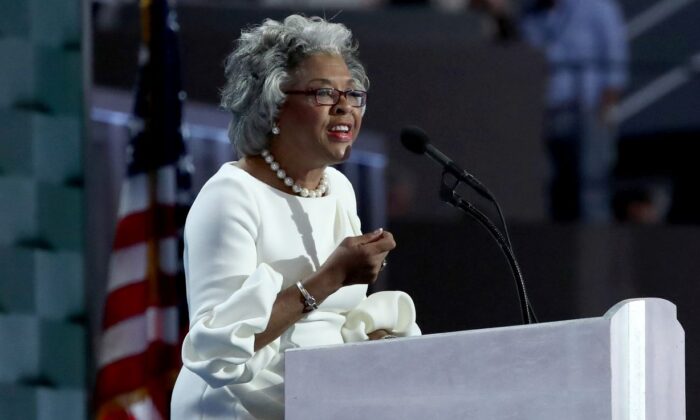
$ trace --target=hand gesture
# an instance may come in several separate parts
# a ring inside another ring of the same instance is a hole
[[[381,269],[384,261],[389,251],[395,248],[396,244],[392,234],[381,229],[359,236],[345,238],[323,265],[321,269],[337,279],[341,287],[354,284],[372,284],[376,279]]]

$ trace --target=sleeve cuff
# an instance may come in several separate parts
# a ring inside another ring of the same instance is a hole
[[[255,334],[262,332],[267,326],[274,303],[282,285],[282,276],[266,264],[261,264],[244,282],[242,286],[227,299],[213,308],[193,324],[184,340],[182,351],[183,364],[190,370],[201,377],[211,386],[216,388],[226,385],[249,382],[272,362],[279,352],[279,339],[254,352]]]
[[[368,340],[368,334],[379,329],[384,329],[397,336],[412,336],[421,335],[420,329],[416,323],[416,316],[414,304],[410,296],[404,292],[396,291],[383,291],[370,295],[346,315],[346,321],[341,331],[345,342],[355,342]]]

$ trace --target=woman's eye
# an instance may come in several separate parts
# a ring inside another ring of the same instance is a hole
[[[316,93],[317,96],[326,97],[332,97],[333,95],[333,90],[331,89],[318,89]]]

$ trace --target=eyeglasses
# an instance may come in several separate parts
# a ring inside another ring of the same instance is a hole
[[[343,91],[333,88],[317,88],[319,89],[299,90],[286,91],[285,94],[301,94],[314,97],[315,104],[319,106],[333,106],[338,104],[341,96],[344,96],[349,105],[353,107],[362,107],[366,105],[367,97],[367,92],[359,90],[349,90]]]

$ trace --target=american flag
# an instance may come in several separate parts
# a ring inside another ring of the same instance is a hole
[[[140,67],[133,116],[130,124],[131,140],[129,145],[127,175],[122,186],[116,233],[111,257],[100,345],[97,357],[98,374],[95,395],[97,418],[101,420],[130,419],[169,419],[170,398],[174,381],[181,365],[180,345],[187,327],[184,293],[184,274],[181,263],[182,249],[182,229],[190,201],[190,177],[191,169],[181,131],[182,100],[176,20],[167,0],[141,0],[142,43],[139,56]]]

